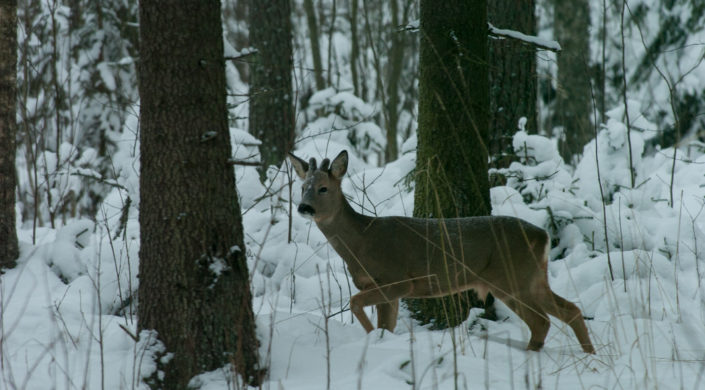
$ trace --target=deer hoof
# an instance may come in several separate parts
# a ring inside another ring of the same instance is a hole
[[[527,348],[527,350],[534,351],[540,351],[544,344],[544,342],[542,341],[537,341],[531,340],[528,345]]]
[[[594,348],[591,344],[585,344],[581,346],[583,347],[582,348],[585,353],[591,354],[595,354],[596,352]]]

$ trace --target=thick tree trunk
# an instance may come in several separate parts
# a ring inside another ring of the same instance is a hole
[[[293,146],[294,138],[294,124],[292,76],[293,65],[290,8],[290,0],[252,0],[250,4],[250,44],[258,50],[251,72],[250,85],[249,132],[262,141],[260,151],[264,168],[261,172],[261,176],[264,180],[267,167],[271,165],[279,166]]]
[[[140,27],[141,49],[139,74],[141,105],[141,128],[140,225],[141,231],[139,305],[138,311],[139,329],[154,329],[173,357],[160,368],[164,371],[164,379],[152,378],[156,387],[182,390],[194,375],[232,363],[237,371],[253,384],[259,380],[257,349],[240,210],[233,169],[227,162],[232,155],[227,118],[220,2],[196,0],[164,2],[144,0],[140,2]]]
[[[442,218],[489,215],[490,209],[487,160],[489,95],[488,79],[486,2],[474,0],[452,0],[440,2],[421,0],[421,46],[420,57],[418,142],[414,215],[418,217]],[[461,294],[438,300],[406,300],[407,304],[417,318],[423,321],[432,321],[436,326],[457,325],[468,316],[470,303],[479,304],[468,294]]]
[[[536,53],[534,47],[516,40],[489,38],[489,69],[490,91],[489,152],[492,167],[507,167],[511,161],[512,149],[512,137],[517,130],[519,118],[526,117],[526,130],[532,133],[537,133],[537,98]],[[534,0],[497,0],[488,2],[488,21],[499,28],[516,30],[529,35],[536,35],[536,24]]]
[[[558,56],[557,97],[554,113],[554,126],[562,126],[565,138],[559,144],[559,150],[564,159],[569,162],[577,155],[581,154],[584,146],[591,138],[594,133],[590,118],[591,112],[591,94],[589,77],[591,72],[589,65],[589,30],[590,22],[588,0],[573,0],[569,1],[555,0],[554,15],[554,33],[556,38],[561,45],[562,49]]]
[[[16,231],[15,204],[16,177],[15,164],[16,104],[17,23],[17,0],[0,0],[0,269],[14,267],[19,252]]]

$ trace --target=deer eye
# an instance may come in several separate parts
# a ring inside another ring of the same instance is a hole
[[[326,193],[328,191],[327,187],[322,187],[317,191],[320,193]]]

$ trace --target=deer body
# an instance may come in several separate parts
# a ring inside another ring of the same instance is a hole
[[[396,326],[399,298],[424,298],[437,297],[474,289],[483,300],[489,292],[505,303],[526,322],[532,334],[528,349],[535,350],[541,349],[550,325],[547,313],[557,317],[571,326],[585,352],[594,353],[581,312],[575,305],[558,296],[550,290],[547,277],[549,238],[544,230],[518,218],[496,216],[438,219],[430,219],[403,217],[370,217],[355,212],[345,198],[340,188],[341,180],[347,168],[347,152],[342,152],[330,165],[326,158],[317,170],[314,158],[308,163],[291,154],[291,160],[299,176],[305,180],[302,191],[302,200],[298,208],[300,213],[312,217],[329,242],[345,262],[359,293],[351,297],[350,308],[367,332],[375,329],[363,309],[365,306],[376,305],[378,312],[378,326],[392,331]]]

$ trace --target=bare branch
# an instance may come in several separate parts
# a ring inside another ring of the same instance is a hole
[[[248,166],[261,167],[262,163],[261,162],[253,161],[237,160],[231,159],[227,161],[227,164],[232,166],[236,165],[243,166]]]

